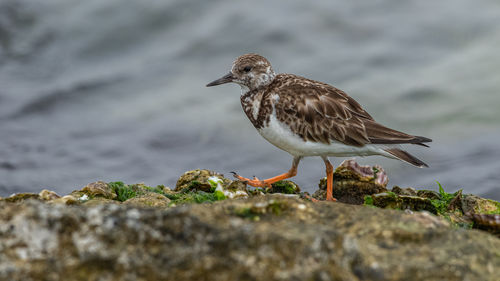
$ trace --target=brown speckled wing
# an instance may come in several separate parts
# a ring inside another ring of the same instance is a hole
[[[280,85],[276,85],[273,92],[279,95],[279,102],[275,105],[276,113],[278,120],[285,123],[290,126],[291,130],[305,140],[316,142],[329,143],[334,140],[350,145],[357,146],[361,146],[370,142],[364,126],[363,120],[373,120],[373,118],[354,100],[342,91],[331,86],[323,83],[288,74],[282,74],[278,81]]]
[[[276,113],[278,120],[289,125],[292,131],[305,140],[316,142],[329,143],[333,140],[352,146],[362,146],[369,143],[387,144],[392,143],[409,143],[416,137],[387,128],[377,123],[373,119],[357,102],[342,91],[327,84],[289,74],[280,74],[271,92],[279,95],[279,102],[275,104]]]

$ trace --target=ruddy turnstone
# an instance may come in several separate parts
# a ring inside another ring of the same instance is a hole
[[[359,156],[378,155],[401,160],[418,167],[428,167],[425,163],[400,148],[400,144],[414,144],[428,147],[425,142],[432,142],[429,138],[411,135],[388,128],[376,122],[356,101],[341,90],[327,84],[291,74],[276,74],[268,60],[257,54],[246,54],[239,57],[234,61],[230,73],[206,85],[208,87],[232,82],[241,85],[241,102],[244,112],[261,135],[272,144],[294,156],[291,169],[286,173],[264,180],[244,178],[234,173],[235,177],[255,187],[269,187],[272,183],[295,176],[300,159],[309,156],[320,156],[326,165],[327,183],[327,200],[335,201],[332,195],[333,181],[333,168],[327,156]]]

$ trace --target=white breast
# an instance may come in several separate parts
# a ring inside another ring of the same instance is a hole
[[[274,111],[266,126],[258,130],[261,135],[268,141],[279,148],[295,156],[336,156],[340,157],[355,156],[381,155],[393,158],[379,146],[375,145],[367,145],[360,147],[349,146],[337,141],[333,141],[329,144],[305,141],[297,135],[292,132],[288,126],[278,121]]]

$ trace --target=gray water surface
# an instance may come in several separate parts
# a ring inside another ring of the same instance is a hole
[[[98,0],[0,0],[0,196],[48,188],[64,194],[95,180],[135,182],[173,186],[177,178],[186,170],[206,168],[225,173],[236,171],[245,176],[270,177],[289,169],[292,157],[263,140],[244,116],[239,103],[239,87],[233,84],[206,89],[205,84],[226,73],[235,57],[248,52],[256,52],[268,57],[277,72],[293,73],[329,83],[346,91],[357,100],[380,122],[395,129],[432,138],[432,148],[410,147],[410,151],[430,165],[430,169],[418,169],[398,161],[376,157],[357,159],[362,164],[380,163],[387,170],[391,185],[437,188],[437,180],[449,191],[463,190],[500,200],[500,124],[500,2],[491,0],[396,1],[382,0],[359,3],[352,1],[211,1],[177,0],[166,1]],[[306,190],[314,191],[319,178],[324,177],[324,165],[318,157],[302,161],[296,181]],[[344,159],[331,159],[336,166]]]

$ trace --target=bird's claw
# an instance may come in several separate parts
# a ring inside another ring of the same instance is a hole
[[[272,187],[270,183],[266,182],[267,181],[260,180],[255,176],[254,175],[253,180],[251,179],[245,178],[241,176],[234,172],[231,172],[235,178],[239,180],[248,185],[256,187],[263,187],[267,189],[271,188]]]

